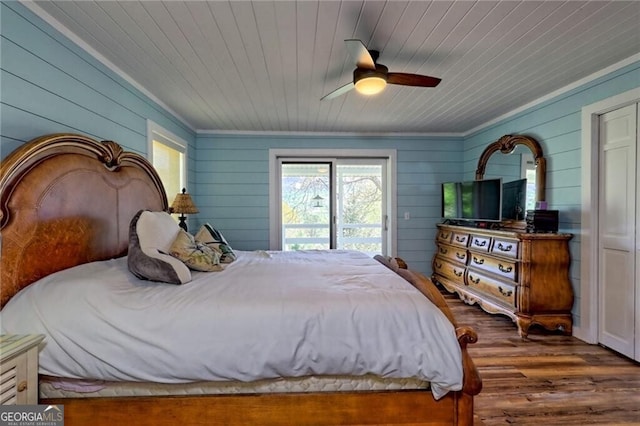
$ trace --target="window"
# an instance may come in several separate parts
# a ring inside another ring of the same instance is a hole
[[[186,185],[187,168],[186,164],[187,152],[187,146],[186,142],[161,127],[152,121],[148,121],[148,128],[147,130],[149,159],[158,173],[165,188],[169,204],[171,204],[174,198]]]

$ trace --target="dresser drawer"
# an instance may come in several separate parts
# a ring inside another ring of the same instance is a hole
[[[452,238],[453,232],[454,231],[448,230],[439,230],[437,235],[436,238],[437,243],[450,243]]]
[[[470,235],[468,233],[454,232],[453,233],[451,241],[451,244],[461,247],[467,247],[470,239]]]
[[[494,299],[515,308],[515,300],[516,295],[515,286],[508,283],[490,277],[472,269],[466,271],[466,284],[471,288],[482,294],[490,295]]]
[[[437,248],[437,252],[439,256],[448,259],[465,264],[467,263],[468,255],[467,249],[443,244],[439,244]]]
[[[502,259],[480,253],[470,253],[469,266],[479,270],[486,271],[496,274],[516,283],[518,280],[518,276],[517,263],[514,261],[510,261],[506,259]]]
[[[491,237],[472,235],[469,247],[474,250],[489,252],[490,245],[491,241]]]
[[[457,264],[439,256],[434,259],[433,266],[433,272],[455,281],[462,282],[465,270],[465,266],[461,264]]]
[[[516,259],[518,258],[518,240],[503,239],[499,238],[494,238],[493,244],[491,248],[491,253]]]

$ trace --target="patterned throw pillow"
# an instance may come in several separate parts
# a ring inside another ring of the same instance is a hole
[[[191,269],[198,271],[210,272],[219,271],[223,269],[220,263],[221,254],[202,243],[196,241],[192,235],[181,229],[171,247],[169,253],[173,256],[180,260]]]
[[[198,232],[196,233],[195,238],[196,241],[204,244],[210,248],[220,253],[221,255],[220,261],[223,263],[230,263],[236,260],[236,255],[222,234],[208,223],[202,225]]]

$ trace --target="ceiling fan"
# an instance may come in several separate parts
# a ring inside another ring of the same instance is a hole
[[[435,87],[440,83],[441,79],[434,77],[416,74],[388,72],[388,68],[384,65],[376,63],[379,56],[379,52],[375,50],[368,50],[360,40],[354,39],[349,39],[345,41],[347,49],[352,57],[356,60],[357,67],[353,72],[353,81],[333,91],[321,98],[320,100],[331,99],[341,95],[355,88],[360,93],[367,95],[373,95],[381,92],[385,88],[387,84],[392,84],[408,86],[431,87]]]

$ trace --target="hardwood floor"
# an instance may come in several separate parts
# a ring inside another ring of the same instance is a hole
[[[479,335],[478,343],[470,346],[470,352],[483,380],[483,390],[475,399],[475,416],[477,425],[599,425],[640,424],[640,364],[600,346],[587,344],[575,338],[544,330],[536,326],[531,328],[528,338],[523,340],[518,336],[515,324],[504,316],[487,314],[478,307],[465,304],[456,297],[442,290],[459,324],[473,326]]]

